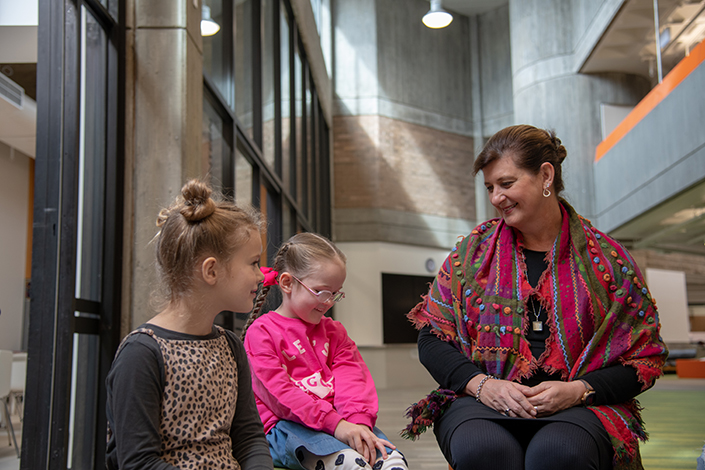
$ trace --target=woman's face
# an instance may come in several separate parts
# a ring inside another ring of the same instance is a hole
[[[538,174],[534,174],[517,166],[511,156],[505,155],[483,167],[484,181],[491,203],[498,211],[507,224],[523,232],[539,220],[549,198],[543,197],[544,187],[551,184],[553,167],[545,162]]]

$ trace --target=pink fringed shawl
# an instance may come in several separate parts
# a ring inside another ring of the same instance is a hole
[[[417,328],[430,324],[438,336],[457,345],[462,352],[488,374],[508,380],[520,380],[530,376],[539,368],[551,373],[559,372],[565,381],[572,381],[591,371],[619,363],[634,367],[644,388],[649,387],[660,374],[668,352],[659,335],[659,322],[655,304],[637,267],[626,249],[593,227],[565,202],[561,201],[563,220],[562,230],[547,256],[549,264],[535,289],[527,282],[521,235],[498,218],[484,223],[459,242],[443,265],[428,295],[408,315]],[[602,422],[613,441],[616,468],[639,468],[638,439],[646,440],[637,400],[618,405],[590,407]],[[525,316],[526,300],[532,295],[536,295],[548,313],[549,336],[545,352],[538,361],[533,358],[525,334],[530,323]]]

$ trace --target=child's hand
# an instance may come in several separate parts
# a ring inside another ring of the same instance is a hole
[[[388,457],[385,447],[396,449],[394,445],[386,440],[378,438],[367,426],[352,423],[342,419],[338,424],[334,433],[334,437],[344,443],[363,456],[366,461],[371,464],[376,460],[376,450],[380,451],[384,460]]]

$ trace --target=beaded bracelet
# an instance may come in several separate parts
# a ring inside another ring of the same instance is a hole
[[[479,384],[475,395],[476,401],[480,402],[480,394],[483,387],[486,381],[490,379],[496,379],[496,377],[490,375],[486,375],[481,381]]]

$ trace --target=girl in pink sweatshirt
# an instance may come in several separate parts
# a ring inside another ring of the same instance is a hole
[[[322,236],[310,233],[302,233],[294,236],[281,247],[275,259],[273,269],[266,275],[265,284],[243,334],[246,351],[250,361],[255,398],[275,465],[292,469],[321,470],[408,470],[404,458],[375,425],[378,408],[378,401],[374,382],[355,344],[350,338],[342,324],[324,315],[332,305],[345,297],[342,288],[346,276],[345,255],[331,242]],[[258,317],[262,305],[271,285],[279,285],[283,302],[278,308]]]

